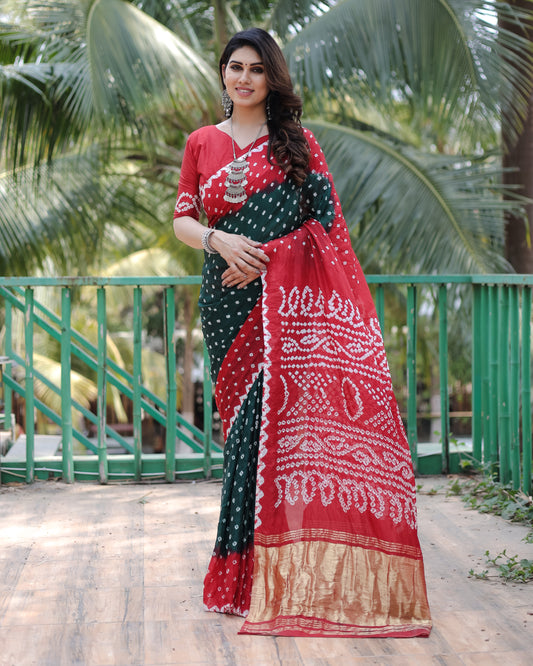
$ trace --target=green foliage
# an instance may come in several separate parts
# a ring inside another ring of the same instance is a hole
[[[453,479],[449,484],[449,495],[461,496],[466,505],[483,513],[489,513],[500,516],[509,521],[523,524],[529,526],[532,530],[522,539],[526,543],[533,543],[533,503],[533,498],[527,496],[521,490],[513,489],[511,485],[498,483],[489,476],[487,477],[462,481],[458,478]],[[493,558],[487,550],[485,554],[487,563],[496,568],[498,577],[517,582],[528,582],[533,580],[533,560],[519,559],[518,555],[510,556],[504,550]],[[489,571],[476,572],[471,569],[468,575],[480,579],[489,579]]]
[[[507,581],[522,583],[533,581],[533,560],[523,558],[519,559],[517,555],[511,556],[507,555],[505,548],[503,551],[495,556],[492,556],[488,550],[485,553],[486,562],[496,569],[497,576]],[[475,572],[472,568],[468,574],[474,578],[486,580],[490,577],[489,570],[484,570],[481,572]]]
[[[473,472],[475,472],[475,464],[473,460],[469,457],[464,457],[460,460],[459,465],[464,473]]]
[[[481,572],[475,572],[474,569],[470,569],[469,572],[469,576],[473,578],[484,580],[488,580],[488,574],[489,574],[488,570],[484,570]]]
[[[493,166],[444,156],[416,153],[406,145],[392,144],[375,134],[319,121],[311,121],[306,124],[315,134],[325,153],[350,226],[355,229],[355,241],[367,261],[388,257],[388,272],[417,262],[419,272],[470,273],[504,270],[507,265],[501,254],[503,243],[503,229],[501,225],[502,198],[496,186],[486,187],[497,176]],[[369,225],[358,225],[378,199],[379,204]],[[415,224],[423,220],[432,220],[432,224]],[[485,243],[488,233],[492,244]]]
[[[491,513],[502,517],[507,520],[533,526],[533,500],[518,489],[514,489],[510,484],[502,484],[495,481],[491,477],[471,479],[462,483],[457,479],[450,485],[461,488],[456,494],[463,494],[463,500],[470,508],[475,509],[483,513]]]
[[[462,494],[463,490],[463,486],[460,481],[456,478],[451,482],[449,484],[447,495],[453,495],[457,496]]]
[[[416,490],[418,494],[425,494],[429,496],[433,496],[438,494],[438,493],[441,488],[439,487],[433,487],[426,491],[424,489],[423,484],[419,484],[416,486]]]
[[[506,121],[510,124],[518,122],[525,110],[529,93],[529,75],[532,63],[531,47],[522,31],[510,31],[511,26],[518,27],[530,15],[506,3],[494,3],[487,0],[371,0],[344,0],[317,19],[287,44],[286,53],[301,89],[313,92],[323,91],[335,104],[339,102],[339,89],[356,106],[359,120],[375,124],[372,117],[379,115],[386,120],[382,129],[397,134],[399,127],[411,127],[420,140],[434,145],[437,150],[456,153],[490,136],[495,147],[498,141],[495,127],[501,116],[501,103],[505,99]],[[498,19],[506,24],[497,28]]]
[[[102,247],[110,209],[134,209],[136,226],[154,230],[171,217],[185,134],[221,116],[216,52],[229,33],[256,24],[271,30],[283,47],[305,103],[306,125],[313,113],[363,267],[389,271],[494,272],[508,269],[502,257],[504,210],[521,211],[523,202],[501,187],[498,129],[502,120],[518,129],[525,113],[532,62],[530,46],[521,33],[499,26],[497,18],[506,19],[505,26],[519,26],[532,14],[487,0],[257,0],[228,2],[200,0],[138,1],[110,0],[5,0],[0,21],[0,162],[8,175],[0,176],[0,198],[18,202],[16,206],[0,205],[1,272],[30,273],[43,268],[43,256],[67,273],[79,266],[75,258],[89,246]],[[38,167],[45,161],[59,175],[62,161],[85,155],[90,147],[99,152],[99,162],[91,167],[83,162],[68,176],[76,179],[74,187],[64,179],[64,197],[55,185],[48,191]],[[118,206],[113,206],[109,180],[119,177]],[[110,220],[133,233],[129,214]],[[92,236],[88,244],[76,230],[87,224]],[[95,199],[106,203],[91,212]],[[154,195],[160,195],[160,206],[153,207]],[[133,201],[128,204],[126,182]],[[20,221],[21,234],[12,233]],[[24,196],[12,195],[18,187]]]

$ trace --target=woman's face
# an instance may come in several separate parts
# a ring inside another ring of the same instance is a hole
[[[269,91],[267,86],[263,63],[259,54],[251,46],[244,46],[235,50],[231,55],[227,64],[222,66],[222,75],[228,93],[235,107],[255,109],[258,105],[265,105],[265,101]]]

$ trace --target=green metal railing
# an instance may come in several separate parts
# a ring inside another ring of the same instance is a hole
[[[50,475],[60,476],[65,480],[98,478],[101,484],[113,479],[147,480],[159,477],[171,482],[181,475],[205,477],[220,473],[222,453],[212,438],[212,390],[205,353],[204,374],[204,428],[199,430],[176,412],[175,287],[200,284],[199,276],[183,278],[0,278],[0,295],[4,300],[5,355],[24,370],[24,382],[16,381],[12,364],[4,370],[4,412],[11,412],[14,392],[23,398],[27,416],[37,409],[60,428],[62,441],[61,457],[36,458],[34,419],[26,418],[26,460],[0,459],[3,480],[20,478],[20,471],[27,482]],[[406,329],[404,379],[395,378],[395,389],[402,383],[407,402],[403,414],[414,465],[420,474],[460,470],[460,458],[531,494],[532,431],[531,418],[531,303],[533,275],[450,276],[366,276],[373,291],[382,332],[393,317],[386,312],[387,298],[404,304],[404,320]],[[472,453],[459,453],[451,448],[449,371],[449,320],[464,311],[462,322],[471,335],[471,423]],[[421,455],[419,442],[420,398],[417,388],[420,370],[419,349],[424,308],[432,304],[438,339],[438,358],[434,359],[439,379],[441,448],[437,455]],[[166,363],[166,400],[161,400],[142,384],[142,331],[143,287],[160,287],[164,295],[164,351]],[[112,286],[133,288],[133,372],[127,373],[107,356],[107,322],[106,289]],[[96,290],[97,345],[93,345],[71,326],[72,292],[82,286]],[[39,328],[61,344],[61,386],[54,386],[33,365],[35,330]],[[106,423],[106,391],[111,384],[132,402],[133,445]],[[75,356],[96,373],[97,403],[94,414],[73,400],[71,392],[71,360]],[[165,454],[143,454],[141,425],[144,412],[166,429]],[[36,288],[61,289],[61,315],[52,312],[33,298]],[[61,410],[58,415],[34,395],[36,378],[61,397]],[[75,428],[71,418],[74,409],[96,427],[96,440],[92,440]],[[14,342],[13,316],[16,310],[24,315],[24,358]],[[115,438],[128,453],[119,457],[108,454],[108,439]],[[192,453],[176,456],[176,441],[185,441]],[[73,441],[78,440],[90,453],[82,456],[74,456]]]
[[[177,475],[196,476],[209,476],[221,468],[221,447],[212,440],[212,387],[210,381],[204,381],[204,430],[200,429],[186,421],[176,409],[177,394],[175,340],[175,287],[200,284],[200,277],[156,279],[148,278],[0,278],[0,293],[5,303],[5,354],[24,370],[24,383],[16,382],[11,364],[4,371],[4,404],[6,413],[13,411],[13,393],[24,398],[26,416],[38,410],[61,430],[62,449],[60,458],[39,459],[35,454],[34,418],[25,418],[26,449],[24,461],[3,459],[1,463],[4,478],[20,478],[20,471],[29,484],[36,476],[59,475],[68,483],[77,478],[98,477],[102,484],[110,479],[131,478],[138,481],[160,477],[172,482]],[[166,362],[166,401],[162,400],[142,384],[142,287],[162,287],[164,294],[164,351]],[[112,286],[133,287],[133,370],[130,374],[110,359],[106,353],[107,331],[106,288]],[[73,289],[90,286],[96,290],[98,341],[96,347],[71,326],[71,298]],[[61,386],[55,386],[34,366],[34,339],[37,328],[61,344]],[[110,384],[132,402],[133,422],[133,444],[106,423],[106,391]],[[95,414],[74,400],[71,391],[71,356],[75,356],[97,375],[97,405]],[[166,429],[165,456],[142,454],[142,422],[143,412]],[[34,300],[35,287],[59,288],[61,292],[61,316]],[[61,412],[57,414],[35,396],[35,378],[61,398]],[[13,313],[18,310],[24,315],[24,358],[16,351],[14,341]],[[96,427],[96,442],[72,426],[73,409]],[[109,439],[114,440],[129,453],[122,456],[109,455],[107,449]],[[176,456],[176,440],[185,442],[192,452],[184,456]],[[94,455],[74,456],[74,439]],[[206,377],[208,372],[208,360],[205,354]]]

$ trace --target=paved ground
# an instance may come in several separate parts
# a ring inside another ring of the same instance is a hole
[[[221,484],[208,482],[167,485],[100,485],[78,483],[40,482],[30,486],[0,486],[0,666],[161,666],[169,664],[296,665],[392,664],[396,666],[433,664],[529,666],[533,665],[533,584],[505,584],[499,579],[479,580],[469,576],[469,570],[485,570],[485,550],[495,555],[506,549],[508,554],[533,559],[533,546],[522,541],[529,529],[466,509],[460,499],[446,496],[447,478],[431,477],[420,480],[419,521],[434,628],[428,639],[320,639],[237,636],[242,619],[203,612],[201,604],[202,579],[214,540]]]

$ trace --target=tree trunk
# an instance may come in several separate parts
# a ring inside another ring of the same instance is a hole
[[[229,39],[227,28],[227,15],[226,2],[223,0],[215,0],[214,5],[214,27],[215,51],[217,63],[222,53],[222,51]]]
[[[505,100],[502,100],[502,143],[504,152],[503,161],[503,166],[508,172],[504,173],[503,181],[505,185],[518,185],[520,194],[533,200],[533,77],[530,83],[530,90],[527,113],[517,139],[513,137],[513,131],[505,121]],[[527,220],[517,213],[507,212],[505,219],[505,255],[507,259],[518,273],[533,273],[533,246],[531,240],[533,236],[533,205],[526,206]],[[511,0],[509,4],[519,9],[532,9],[530,0]],[[518,26],[500,20],[500,25],[508,30],[516,31]],[[533,26],[530,22],[527,31],[528,39],[533,42]],[[516,59],[520,59],[520,54],[516,53]]]

